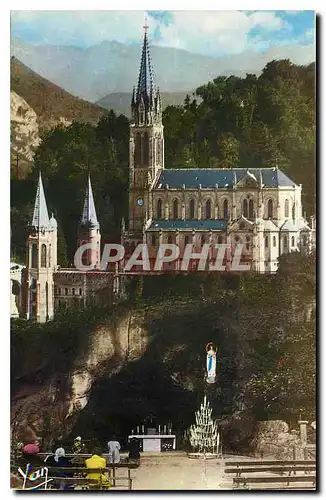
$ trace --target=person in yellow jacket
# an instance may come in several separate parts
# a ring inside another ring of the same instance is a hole
[[[97,468],[106,468],[107,464],[106,459],[101,456],[101,448],[95,448],[92,452],[92,456],[88,459],[85,460],[86,468],[94,469]],[[110,487],[110,483],[108,478],[103,473],[93,472],[86,475],[87,479],[96,479],[100,485],[106,488]]]

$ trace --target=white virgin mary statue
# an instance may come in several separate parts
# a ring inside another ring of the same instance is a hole
[[[207,382],[210,383],[214,383],[216,378],[216,352],[213,347],[213,343],[209,343],[206,347],[207,357]]]

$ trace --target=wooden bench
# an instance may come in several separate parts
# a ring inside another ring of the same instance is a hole
[[[249,490],[248,485],[252,484],[257,485],[257,484],[274,485],[278,484],[289,489],[316,489],[316,461],[277,461],[273,460],[267,461],[256,461],[228,461],[225,465],[225,474],[233,474],[233,486],[236,488],[242,487]],[[268,472],[274,474],[273,476],[257,475]],[[295,484],[296,488],[290,488],[290,484]],[[305,483],[300,486],[294,483]],[[279,487],[273,489],[281,489]],[[256,475],[252,476],[253,472]],[[301,473],[299,476],[297,473]]]
[[[60,482],[67,484],[75,484],[89,486],[94,486],[94,484],[99,487],[95,489],[106,489],[109,487],[100,480],[89,479],[85,476],[92,473],[104,474],[108,474],[108,479],[110,483],[110,487],[115,487],[126,486],[128,490],[132,490],[132,486],[131,469],[136,467],[135,466],[126,464],[113,464],[108,467],[99,469],[100,468],[72,467],[48,467],[49,471],[49,478],[53,479],[55,483]],[[127,469],[127,476],[118,477],[116,473],[116,469]],[[74,474],[74,477],[60,477],[55,474]]]

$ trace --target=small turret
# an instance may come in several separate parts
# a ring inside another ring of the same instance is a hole
[[[98,268],[100,263],[100,243],[101,239],[100,228],[96,213],[90,177],[89,175],[86,191],[82,215],[79,227],[77,244],[78,248],[85,244],[92,244],[92,248],[84,251],[82,257],[83,265],[90,266],[94,268]]]

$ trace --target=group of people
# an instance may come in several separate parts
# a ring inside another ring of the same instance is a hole
[[[26,463],[30,463],[35,467],[43,466],[63,468],[67,470],[54,473],[57,478],[72,478],[74,473],[69,471],[70,467],[82,466],[83,459],[80,455],[88,453],[86,445],[82,440],[81,435],[74,439],[72,450],[74,456],[70,459],[66,455],[65,447],[57,445],[53,454],[49,455],[45,458],[44,463],[39,455],[40,451],[39,443],[35,440],[34,442],[26,444],[23,448],[23,458]],[[102,454],[102,449],[97,445],[93,445],[91,449],[91,457],[86,459],[83,465],[89,469],[101,469],[105,468],[110,464],[116,464],[120,463],[120,453],[121,447],[119,441],[112,439],[107,444],[107,461]],[[95,472],[91,472],[85,476],[89,479],[93,479],[100,483],[102,487],[110,487],[110,483],[108,477],[101,473]],[[137,440],[132,439],[129,448],[129,453],[128,460],[134,460],[140,458],[139,448]],[[69,490],[73,489],[73,485],[69,484],[63,480],[54,485],[58,489]]]

